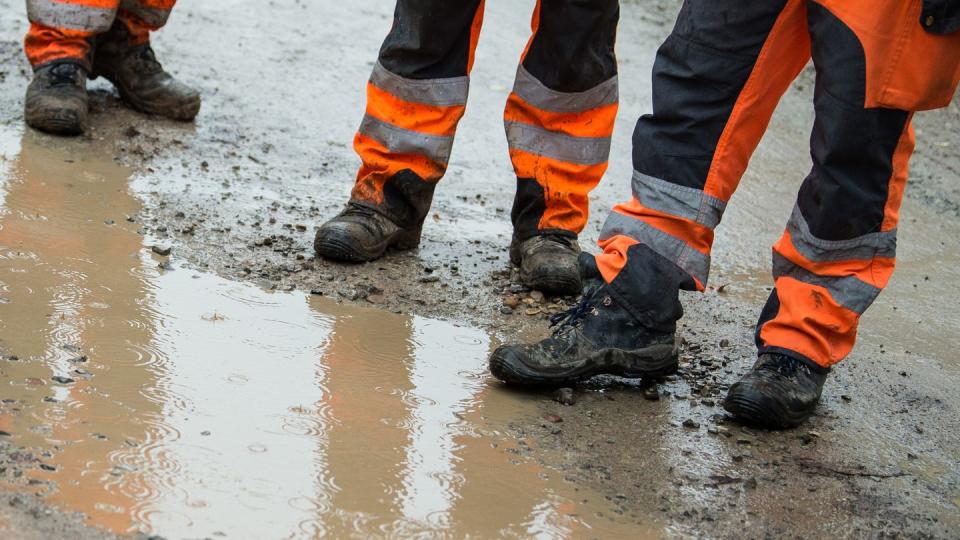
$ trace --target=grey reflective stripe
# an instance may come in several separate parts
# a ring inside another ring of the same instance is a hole
[[[169,17],[170,13],[169,9],[152,8],[143,6],[136,0],[122,0],[120,6],[124,10],[129,12],[144,22],[148,25],[156,27],[160,27],[164,25]]]
[[[88,32],[106,32],[111,26],[115,17],[116,9],[93,7],[63,3],[50,0],[27,0],[27,13],[29,21],[48,27]]]
[[[707,195],[701,190],[675,184],[639,172],[634,170],[632,189],[634,196],[647,208],[690,220],[707,227],[714,228],[719,224],[726,206],[725,202],[717,198]]]
[[[509,148],[522,150],[536,155],[551,158],[570,163],[589,165],[601,164],[607,161],[610,150],[610,138],[575,137],[542,129],[528,124],[506,121],[505,125]]]
[[[807,259],[814,262],[821,262],[859,260],[869,261],[876,257],[891,258],[896,257],[897,237],[897,230],[872,233],[848,240],[833,241],[820,239],[813,235],[806,220],[796,205],[787,226],[794,247]]]
[[[616,103],[618,102],[618,78],[615,76],[586,91],[573,93],[560,92],[548,88],[531,74],[523,66],[519,66],[513,90],[515,94],[531,105],[545,111],[562,113],[571,112],[581,112]]]
[[[466,105],[469,89],[469,78],[465,76],[453,78],[416,80],[402,77],[391,72],[377,62],[371,75],[370,82],[375,86],[404,101],[439,106],[447,106]]]
[[[369,116],[365,115],[359,130],[362,134],[372,138],[380,143],[394,153],[422,155],[441,165],[446,165],[449,160],[454,138],[450,137],[425,134],[401,128]]]
[[[674,262],[677,266],[704,285],[708,282],[711,257],[698,251],[685,242],[654,227],[641,220],[626,216],[617,212],[611,212],[605,222],[600,235],[601,241],[620,235],[628,236],[646,245],[668,260]]]
[[[818,275],[795,264],[778,253],[774,252],[773,257],[773,274],[775,279],[786,277],[808,284],[825,288],[833,299],[840,305],[858,314],[863,314],[880,293],[881,289],[867,283],[854,276],[847,276],[839,277]]]

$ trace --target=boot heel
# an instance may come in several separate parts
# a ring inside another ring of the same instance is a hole
[[[418,248],[421,239],[422,229],[422,223],[414,229],[402,233],[397,236],[393,248],[397,250],[408,250]]]

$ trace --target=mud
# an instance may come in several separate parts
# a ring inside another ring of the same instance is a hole
[[[546,394],[510,392],[484,375],[485,354],[500,341],[543,336],[547,318],[573,299],[539,299],[521,288],[507,260],[512,180],[499,118],[526,35],[532,3],[491,2],[473,76],[470,105],[419,250],[365,265],[339,266],[312,258],[313,229],[345,201],[357,163],[349,144],[363,105],[363,86],[391,13],[381,2],[263,4],[249,0],[182,5],[155,42],[161,61],[202,90],[205,105],[195,126],[149,119],[124,109],[106,83],[95,82],[93,131],[71,142],[23,132],[19,111],[28,73],[18,46],[24,26],[18,3],[0,0],[0,138],[4,170],[0,273],[0,348],[19,359],[0,366],[5,382],[0,461],[18,504],[0,504],[0,522],[22,537],[143,532],[178,537],[448,533],[454,536],[708,536],[952,537],[960,524],[957,327],[960,197],[959,106],[917,117],[918,147],[903,213],[898,274],[863,322],[859,347],[832,375],[815,419],[795,432],[749,431],[729,421],[719,407],[723,392],[753,360],[752,326],[769,287],[769,246],[781,232],[806,169],[812,74],[806,71],[787,94],[718,232],[711,288],[703,295],[687,295],[682,371],[652,393],[617,380],[576,389],[576,404],[563,406]],[[590,246],[608,207],[625,196],[630,170],[629,137],[635,117],[649,109],[649,73],[655,48],[669,30],[678,1],[624,2],[619,45],[622,102],[609,174],[592,198],[595,209],[582,244]],[[84,512],[87,525],[62,512]]]

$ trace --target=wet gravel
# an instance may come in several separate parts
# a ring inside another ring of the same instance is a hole
[[[832,376],[815,419],[788,433],[757,431],[734,423],[720,407],[726,390],[753,361],[752,329],[759,306],[755,297],[739,293],[735,282],[728,291],[719,285],[702,295],[684,295],[686,315],[679,374],[658,381],[601,380],[555,393],[543,393],[538,416],[516,421],[512,433],[517,449],[574,482],[600,489],[623,518],[645,519],[651,511],[665,523],[667,534],[729,538],[796,537],[955,537],[958,529],[960,419],[954,371],[945,376],[925,358],[869,340]],[[298,289],[340,301],[468,323],[490,330],[505,341],[545,336],[548,318],[572,306],[576,298],[549,298],[523,288],[507,259],[509,198],[505,181],[478,186],[458,181],[460,176],[490,172],[485,169],[453,168],[445,196],[439,196],[420,250],[361,265],[337,265],[313,257],[311,244],[316,225],[340,209],[354,165],[345,136],[323,136],[307,143],[299,124],[269,119],[278,103],[260,115],[237,103],[244,79],[200,64],[197,55],[171,43],[170,48],[201,87],[207,100],[198,128],[149,121],[124,109],[112,93],[99,90],[94,97],[95,130],[86,137],[115,140],[115,160],[138,169],[145,210],[137,216],[118,217],[141,226],[165,270],[202,269],[278,291]],[[919,145],[907,197],[956,231],[960,210],[960,154],[956,134],[960,126],[960,106],[918,117]],[[0,516],[25,538],[110,538],[108,534],[83,527],[80,518],[47,510],[30,494],[23,470],[43,467],[43,456],[7,445],[0,434],[0,474],[23,492],[0,495]],[[0,1],[0,123],[19,127],[22,92],[29,73],[19,53],[22,23],[10,0]],[[678,2],[657,2],[637,14],[637,3],[627,2],[625,20],[639,25],[635,38],[645,49],[668,29]],[[620,190],[604,187],[595,196],[599,209],[611,205]],[[493,232],[471,236],[450,231],[478,223]],[[183,16],[179,32],[192,33],[204,22]],[[795,116],[807,114],[793,94],[784,105]],[[781,135],[796,144],[807,136],[800,130]],[[797,85],[811,85],[809,72]],[[596,215],[587,236],[596,234]]]

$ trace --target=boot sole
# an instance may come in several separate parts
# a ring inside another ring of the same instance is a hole
[[[493,375],[507,384],[531,386],[562,386],[578,383],[599,375],[612,375],[628,378],[657,378],[676,373],[678,369],[678,344],[655,345],[638,350],[604,349],[592,354],[583,365],[564,372],[545,374],[530,369],[525,364],[511,362],[496,350],[490,358],[490,370]]]
[[[394,235],[372,249],[366,250],[360,248],[349,239],[340,237],[336,235],[322,235],[323,231],[318,232],[314,245],[316,253],[326,259],[349,263],[360,263],[369,262],[379,259],[388,251],[404,251],[417,248],[420,242],[421,230],[401,233]]]
[[[41,115],[28,110],[24,116],[28,125],[35,129],[52,134],[72,136],[79,135],[85,131],[86,123],[84,116],[78,114],[73,111],[52,111]]]
[[[730,413],[743,423],[771,429],[789,429],[797,427],[806,421],[812,414],[815,407],[802,410],[792,410],[785,406],[777,396],[770,396],[760,390],[744,385],[732,387],[723,405],[724,409]]]

